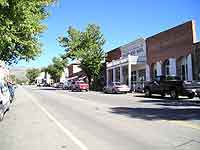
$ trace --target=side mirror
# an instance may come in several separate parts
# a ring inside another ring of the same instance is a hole
[[[152,82],[157,85],[159,85],[157,81]]]
[[[0,105],[4,104],[2,103],[4,102],[0,101]]]

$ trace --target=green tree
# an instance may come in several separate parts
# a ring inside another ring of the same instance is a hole
[[[103,46],[105,42],[103,35],[100,30],[100,27],[94,24],[90,24],[86,27],[85,31],[82,32],[72,27],[69,27],[66,37],[59,37],[59,41],[61,46],[65,48],[66,53],[65,56],[70,58],[72,59],[76,59],[80,61],[80,67],[84,70],[87,75],[89,82],[90,86],[91,85],[91,81],[96,79],[99,78],[100,72],[102,66],[102,62],[104,59],[104,55]]]
[[[55,82],[59,82],[59,81],[61,77],[63,72],[64,72],[64,68],[65,68],[68,62],[66,57],[62,56],[58,56],[60,57],[54,57],[52,60],[52,64],[49,65],[46,69],[46,70],[51,76],[51,77],[54,81]]]
[[[13,74],[12,73],[9,77],[9,80],[10,78],[12,82],[16,82],[17,79],[15,75]]]
[[[24,80],[20,79],[16,79],[16,83],[19,84],[26,84],[28,82],[25,78]]]
[[[41,52],[41,44],[39,39],[41,34],[47,27],[41,21],[48,17],[48,13],[46,8],[53,3],[53,0],[0,0],[0,58],[4,61],[9,64],[16,63],[20,60],[34,60]]]
[[[28,78],[30,84],[35,82],[36,79],[39,75],[41,71],[39,70],[41,69],[34,68],[32,69],[28,69],[26,73],[26,77]]]

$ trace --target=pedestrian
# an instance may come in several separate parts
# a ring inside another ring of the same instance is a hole
[[[7,84],[9,90],[10,96],[11,103],[14,99],[15,95],[15,93],[14,86],[12,82],[13,81],[8,81]]]

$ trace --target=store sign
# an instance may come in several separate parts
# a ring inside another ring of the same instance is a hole
[[[132,42],[121,47],[122,57],[123,58],[125,58],[129,56],[127,55],[138,56],[146,56],[145,51],[145,40],[143,39],[139,39],[137,40]]]

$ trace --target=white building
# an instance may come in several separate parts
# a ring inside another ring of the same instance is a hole
[[[36,82],[37,84],[44,83],[44,82],[48,84],[52,83],[51,82],[51,77],[47,72],[45,73],[46,72],[41,72],[37,78],[36,77]]]
[[[111,62],[107,62],[106,65],[106,75],[107,85],[111,82],[119,82],[127,84],[130,88],[134,88],[136,82],[144,81],[146,77],[145,78],[146,60],[146,46],[145,39],[141,38],[134,41],[120,47],[115,50],[119,52],[112,51],[114,52],[107,53],[107,59],[108,57],[109,58]],[[109,61],[108,59],[106,60]]]

